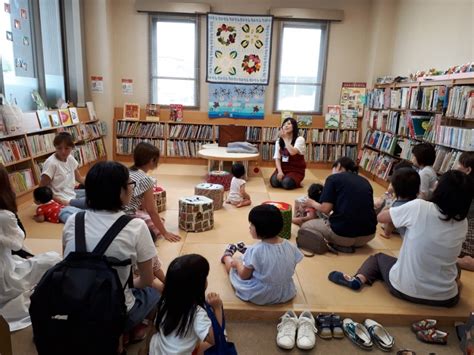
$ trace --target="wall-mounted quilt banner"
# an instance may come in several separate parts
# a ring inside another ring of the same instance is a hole
[[[231,118],[254,119],[264,119],[264,108],[265,86],[261,85],[243,85],[221,84],[209,84],[209,110],[208,114],[209,118]]]
[[[207,81],[213,83],[253,84],[268,85],[269,80],[273,16],[228,15],[208,13],[207,18],[207,46],[208,50],[207,71]]]

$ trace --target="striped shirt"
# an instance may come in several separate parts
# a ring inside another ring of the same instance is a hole
[[[153,179],[147,175],[144,171],[138,169],[136,170],[129,170],[130,176],[130,180],[135,182],[136,184],[132,193],[132,196],[129,204],[123,208],[126,214],[133,214],[139,209],[140,209],[143,202],[144,197],[144,193],[150,189],[152,189],[155,184]]]

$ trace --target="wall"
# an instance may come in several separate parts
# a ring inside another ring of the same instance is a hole
[[[474,1],[470,0],[399,0],[398,9],[395,15],[393,57],[390,73],[394,75],[406,75],[414,71],[432,68],[445,69],[451,66],[468,62],[474,60],[474,30],[473,26],[474,14]]]

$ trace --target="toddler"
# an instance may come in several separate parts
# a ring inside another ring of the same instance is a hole
[[[283,218],[278,208],[272,205],[258,205],[251,210],[248,218],[250,223],[249,230],[253,239],[260,239],[259,242],[247,248],[241,260],[232,258],[238,247],[234,244],[228,245],[221,260],[224,264],[237,295],[240,299],[260,305],[267,305],[287,302],[296,296],[296,288],[293,280],[296,264],[303,260],[303,255],[298,248],[287,240],[280,238],[278,234],[283,226]],[[240,248],[245,248],[242,242]]]
[[[236,163],[232,165],[232,171],[233,177],[231,181],[230,189],[228,197],[226,202],[233,205],[237,207],[241,207],[250,205],[251,201],[250,196],[246,193],[245,188],[246,181],[242,178],[245,174],[245,168],[241,163]]]
[[[320,216],[314,208],[310,207],[305,207],[303,213],[303,217],[294,217],[291,222],[297,225],[300,226],[305,222],[312,219],[317,218]],[[320,202],[320,198],[322,193],[323,188],[323,184],[312,183],[309,188],[307,192],[308,194],[308,198],[313,200],[316,202]]]
[[[165,280],[165,275],[162,269],[162,263],[157,254],[156,256],[152,258],[152,262],[154,278],[152,285],[160,294],[162,294]],[[150,235],[154,243],[156,244],[157,236],[151,228],[149,228]],[[135,265],[134,270],[134,281],[138,280],[139,274],[137,267]]]
[[[420,188],[420,176],[414,169],[407,167],[396,169],[392,175],[391,182],[396,200],[390,205],[393,208],[400,206],[412,200],[416,199]],[[392,222],[383,224],[384,233],[382,233],[382,237],[389,238],[391,235],[395,228]],[[406,231],[406,227],[401,227],[396,230],[403,237]],[[386,207],[383,209],[388,209],[391,207]]]
[[[222,329],[224,316],[222,302],[218,294],[210,292],[207,296],[207,306],[205,292],[207,285],[207,277],[209,273],[209,262],[199,254],[187,254],[174,259],[168,267],[163,293],[157,305],[158,311],[155,325],[158,332],[151,337],[149,355],[168,354],[201,354],[216,343],[211,320],[207,312],[212,312]]]
[[[84,184],[84,180],[78,169],[79,164],[71,154],[75,146],[71,134],[65,132],[61,132],[56,135],[53,141],[54,146],[56,151],[45,161],[41,175],[40,186],[49,186],[53,193],[53,200],[63,205],[70,205],[84,209],[86,208],[85,199],[85,190],[74,190],[76,179],[79,183]]]
[[[434,148],[432,144],[426,143],[422,143],[415,146],[412,151],[412,162],[419,170],[418,172],[420,176],[420,192],[419,197],[425,200],[430,200],[436,185],[437,180],[437,176],[432,166],[434,164],[436,157],[436,153]]]
[[[33,218],[37,222],[42,222],[47,221],[53,223],[66,223],[67,219],[72,215],[82,210],[72,206],[65,206],[57,202],[53,198],[53,194],[52,189],[46,186],[42,186],[35,189],[33,193],[34,201],[38,206],[36,210],[36,213]]]

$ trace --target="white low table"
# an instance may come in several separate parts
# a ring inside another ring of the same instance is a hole
[[[248,170],[248,162],[254,160],[258,160],[260,153],[227,153],[227,147],[220,147],[215,144],[208,144],[203,146],[203,149],[199,150],[198,153],[199,156],[208,160],[208,172],[212,171],[211,170],[211,161],[219,161],[219,170],[223,170],[223,162],[226,161],[237,162],[241,161],[245,168],[245,178],[247,178]]]

